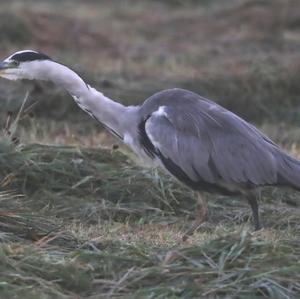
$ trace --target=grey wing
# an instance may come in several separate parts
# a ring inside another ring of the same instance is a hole
[[[152,113],[145,122],[145,133],[147,138],[148,150],[153,152],[161,161],[165,168],[181,181],[195,189],[203,189],[207,191],[217,191],[225,193],[235,193],[240,186],[268,185],[276,182],[277,172],[276,160],[274,154],[278,147],[252,126],[232,113],[218,106],[211,110],[197,109],[197,106],[188,108],[169,106],[161,106],[156,112]]]

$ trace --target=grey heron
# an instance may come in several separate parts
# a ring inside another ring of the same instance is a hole
[[[0,76],[11,80],[24,79],[31,79],[51,81],[65,89],[74,99],[78,106],[103,125],[141,157],[161,166],[181,182],[198,192],[220,193],[226,195],[244,195],[251,206],[255,231],[261,228],[260,224],[256,191],[257,187],[274,185],[289,186],[300,191],[300,162],[287,154],[266,136],[248,122],[214,102],[190,91],[177,88],[160,91],[147,99],[140,106],[125,106],[110,99],[84,82],[82,78],[69,68],[53,60],[48,56],[42,53],[30,50],[25,50],[14,53],[0,63]],[[190,235],[202,221],[206,213],[206,203],[203,196],[198,196],[198,203],[199,216],[195,223],[185,236]]]

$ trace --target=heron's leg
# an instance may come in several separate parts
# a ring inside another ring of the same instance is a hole
[[[187,240],[189,236],[191,236],[194,232],[204,221],[206,217],[207,213],[207,203],[203,195],[197,192],[196,199],[196,218],[192,225],[184,234],[182,238],[183,241]]]
[[[246,193],[246,197],[251,207],[252,211],[254,226],[254,230],[256,231],[261,229],[261,227],[259,215],[259,211],[257,199],[258,195],[258,192],[256,191],[253,191]]]

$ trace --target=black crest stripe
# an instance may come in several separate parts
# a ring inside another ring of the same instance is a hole
[[[52,59],[48,56],[42,53],[35,52],[29,51],[25,52],[17,53],[10,58],[16,61],[23,62],[29,61],[42,60],[50,60]]]

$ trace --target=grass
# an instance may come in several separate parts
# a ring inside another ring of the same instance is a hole
[[[211,198],[209,202],[210,215],[206,226],[184,243],[181,238],[193,214],[193,197],[192,193],[155,170],[142,169],[121,152],[108,149],[88,149],[63,146],[47,146],[35,144],[16,146],[3,137],[0,144],[1,177],[0,210],[1,245],[0,254],[2,280],[0,286],[1,296],[7,298],[102,298],[221,298],[230,294],[231,298],[251,298],[254,293],[256,298],[296,298],[300,293],[300,280],[299,205],[292,192],[273,192],[272,199],[266,190],[260,207],[267,227],[263,231],[252,234],[247,221],[250,210],[241,199],[223,199]]]
[[[150,298],[250,298],[296,299],[300,297],[300,211],[299,194],[291,190],[271,188],[263,189],[260,206],[264,229],[253,233],[249,205],[241,198],[208,195],[209,214],[206,222],[188,241],[182,242],[183,234],[194,219],[194,193],[158,170],[145,168],[129,151],[103,132],[102,128],[77,108],[70,97],[58,88],[48,83],[34,82],[11,82],[0,80],[0,115],[3,119],[19,117],[0,137],[0,298],[50,299],[55,298]],[[17,50],[29,48],[41,50],[76,70],[88,82],[112,98],[120,99],[124,104],[137,104],[158,90],[176,86],[190,89],[215,100],[247,119],[256,122],[262,130],[294,156],[299,158],[299,87],[300,7],[298,1],[290,0],[259,1],[247,0],[206,1],[141,1],[127,0],[119,3],[105,0],[69,1],[58,1],[12,1],[0,3],[0,55],[4,57]],[[30,94],[22,113],[18,114],[26,90]]]
[[[0,31],[3,36],[0,48],[0,54],[4,57],[12,52],[22,48],[34,48],[45,52],[62,63],[69,65],[83,76],[85,80],[112,98],[120,99],[124,104],[137,104],[158,90],[174,86],[188,88],[217,101],[249,120],[259,123],[273,123],[284,122],[298,126],[299,114],[295,107],[298,103],[299,85],[299,67],[300,27],[299,2],[291,0],[283,1],[278,0],[270,1],[237,0],[215,1],[173,1],[139,1],[127,0],[122,4],[113,4],[110,0],[77,2],[73,4],[66,0],[60,2],[60,13],[57,13],[56,2],[42,1],[37,5],[30,1],[28,5],[19,0],[14,0],[7,3],[1,3],[0,8],[4,16],[0,20]],[[0,97],[4,109],[17,111],[19,100],[27,89],[31,90],[31,101],[39,101],[34,110],[37,118],[66,119],[70,122],[84,121],[97,127],[92,121],[76,108],[72,100],[63,91],[48,84],[36,83],[17,84],[0,82],[4,87]],[[271,114],[268,107],[272,107]],[[17,36],[21,33],[22,39]]]
[[[51,245],[45,239],[32,246],[6,245],[1,248],[1,261],[6,269],[6,281],[2,285],[4,291],[2,294],[10,298],[18,298],[18,293],[27,298],[71,298],[77,294],[91,298],[200,298],[222,298],[230,293],[238,298],[254,297],[259,298],[291,298],[299,292],[299,282],[297,278],[299,274],[299,250],[295,249],[291,252],[292,243],[281,243],[276,245],[252,236],[244,230],[242,233],[214,240],[201,245],[196,244],[179,248],[160,249],[147,247],[140,244],[134,245],[117,242],[106,244],[91,244],[85,243],[81,247],[58,253],[57,246]]]

